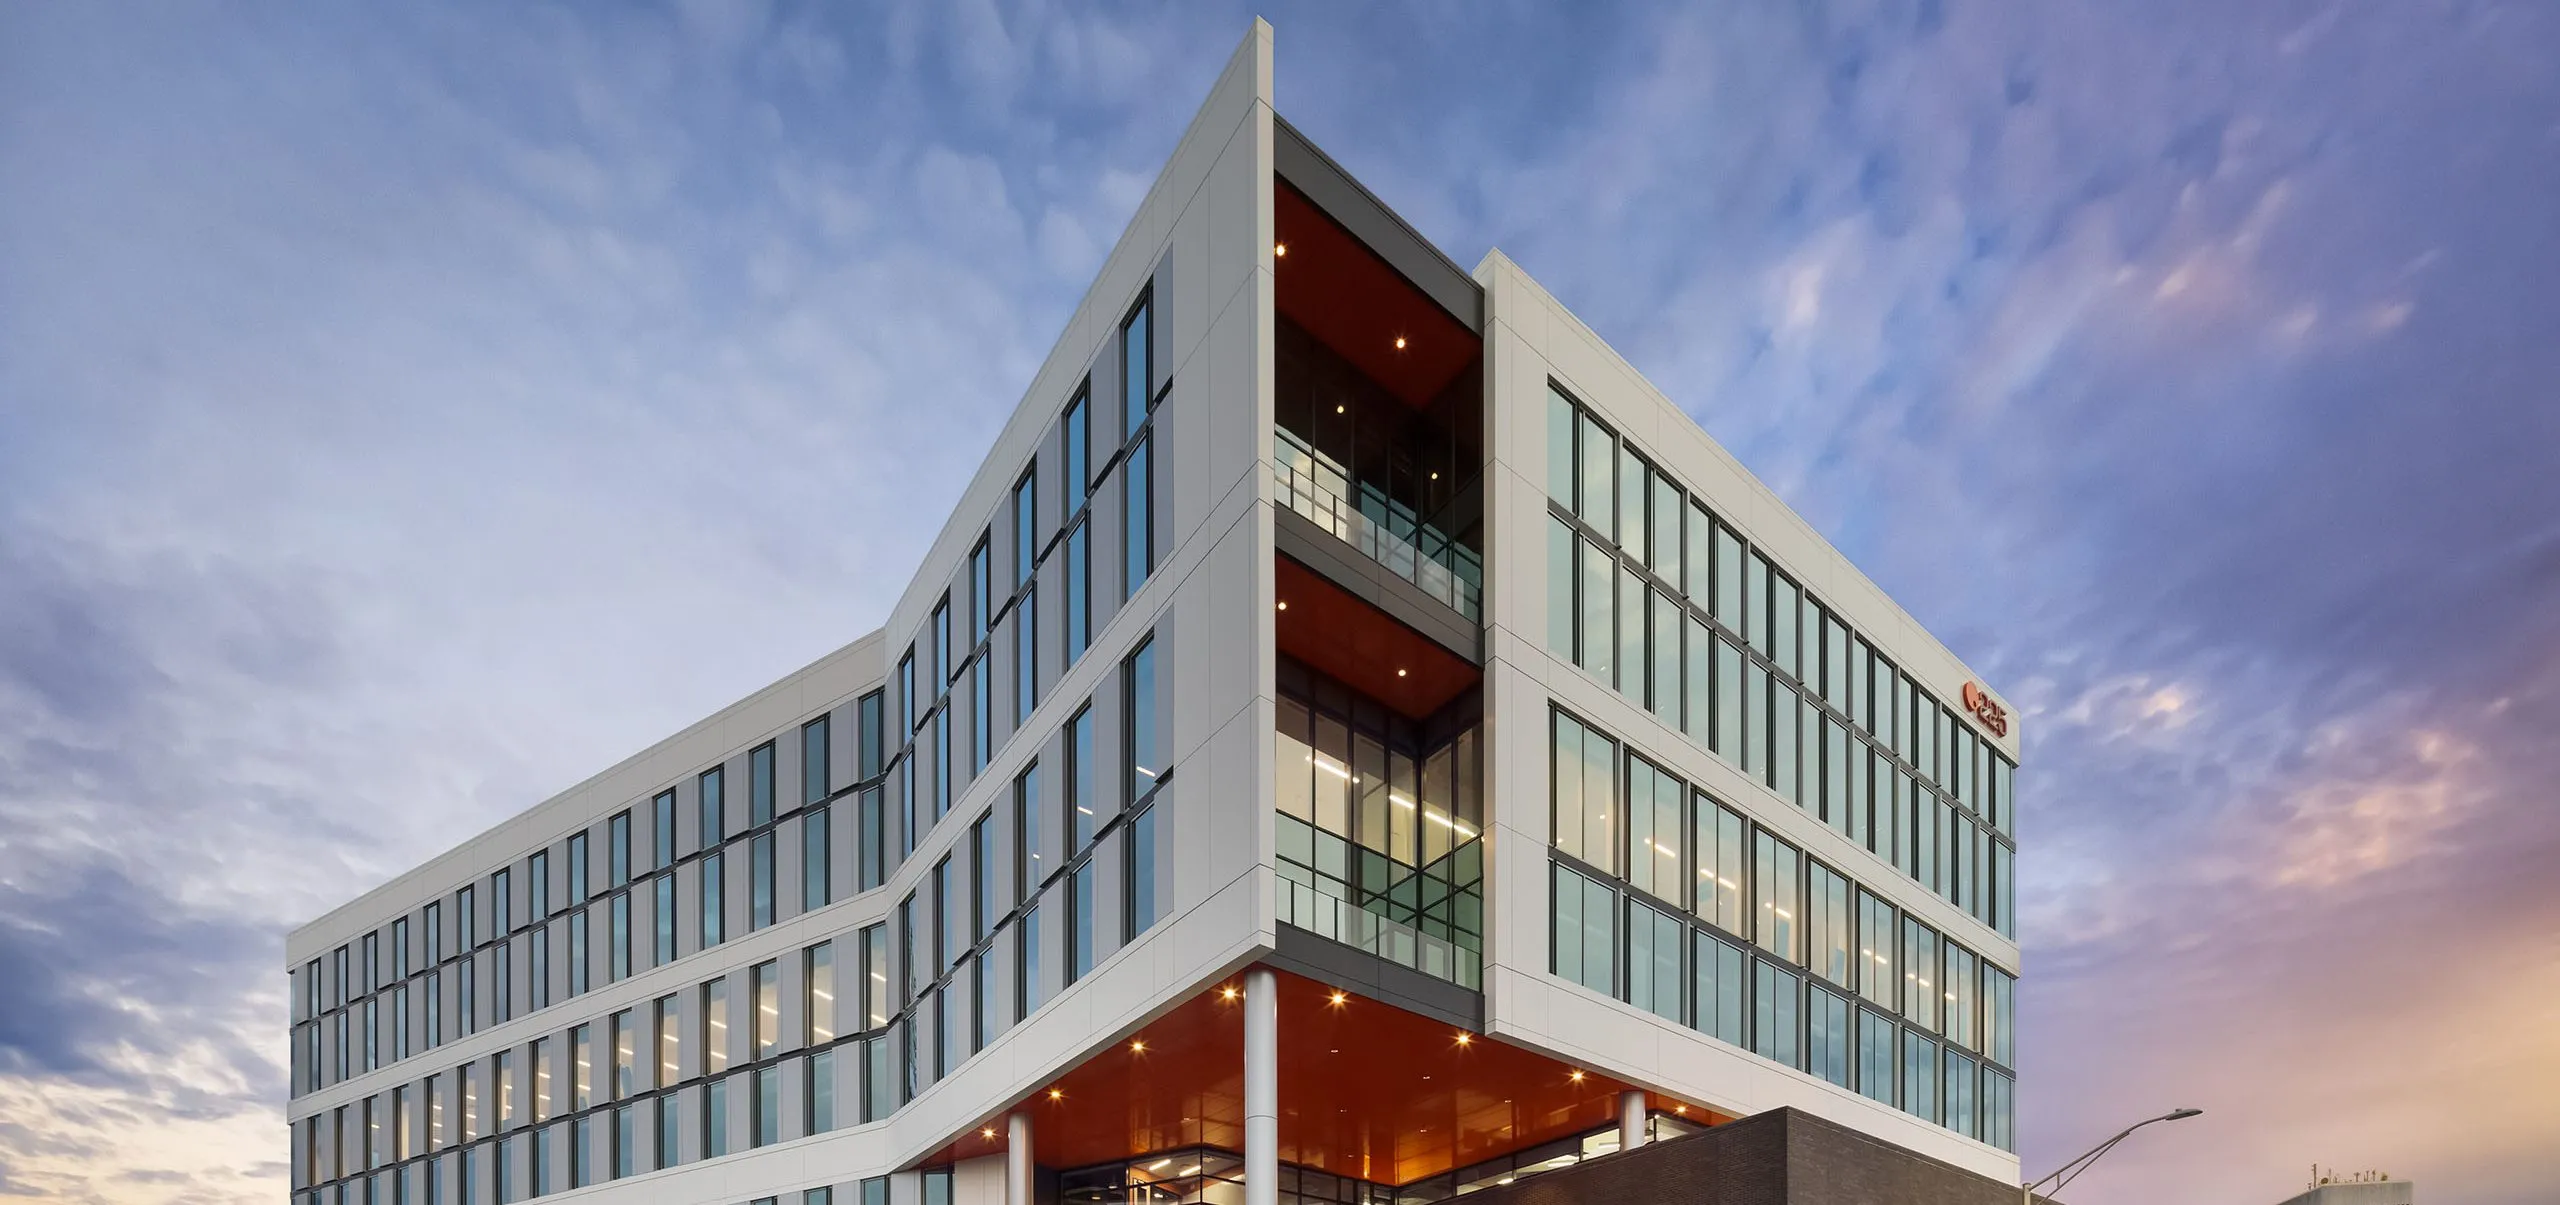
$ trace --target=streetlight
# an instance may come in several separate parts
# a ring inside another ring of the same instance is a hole
[[[2063,1165],[2045,1178],[2022,1186],[2022,1205],[2032,1205],[2035,1188],[2058,1179],[2051,1190],[2057,1194],[2082,1172],[2137,1130],[2157,1122],[2180,1120],[2201,1115],[2202,1109],[2183,1108],[2137,1123],[2120,1132],[2081,1156]]]

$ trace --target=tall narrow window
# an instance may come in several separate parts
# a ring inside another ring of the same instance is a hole
[[[675,861],[676,792],[670,789],[658,793],[652,800],[653,819],[652,836],[653,869],[664,869]]]
[[[718,846],[725,837],[725,826],[723,788],[723,768],[716,766],[701,773],[698,779],[699,842],[702,849],[709,850]]]
[[[608,972],[609,981],[617,982],[631,974],[630,944],[631,940],[631,897],[627,891],[611,896],[609,907]]]
[[[751,972],[753,996],[751,1018],[751,1060],[761,1061],[771,1056],[778,1047],[779,1007],[778,963],[770,961],[756,965]]]
[[[1036,762],[1025,767],[1017,777],[1014,792],[1015,822],[1015,872],[1014,899],[1029,902],[1046,876],[1043,855],[1039,771]]]
[[[1077,865],[1069,877],[1068,909],[1069,913],[1066,981],[1071,985],[1090,971],[1094,955],[1093,894],[1094,865],[1089,860]]]
[[[663,966],[676,958],[676,895],[674,874],[670,872],[658,875],[652,881],[653,966]]]
[[[804,950],[804,981],[806,996],[804,1002],[805,1044],[815,1047],[831,1043],[836,1035],[836,985],[832,942],[823,942]]]
[[[592,888],[588,851],[588,832],[581,831],[570,834],[567,842],[568,901],[572,906],[589,898]],[[405,942],[401,942],[402,953],[405,957]]]
[[[1803,915],[1799,897],[1802,858],[1795,847],[1764,831],[1756,834],[1753,878],[1757,905],[1758,942],[1761,948],[1793,963],[1802,959],[1798,934]]]
[[[1072,515],[1082,510],[1090,492],[1091,483],[1089,393],[1081,387],[1067,407],[1061,424],[1062,492],[1065,513]]]
[[[1127,659],[1124,666],[1124,731],[1127,744],[1125,786],[1131,804],[1150,796],[1167,767],[1161,753],[1156,699],[1157,689],[1152,638],[1148,638]]]
[[[771,741],[758,746],[750,752],[748,761],[750,794],[750,828],[771,823],[775,813],[775,749]]]
[[[662,1089],[674,1087],[680,1081],[681,1047],[680,999],[672,994],[657,998],[653,1006],[654,1043],[657,1066],[655,1087]]]
[[[1609,873],[1617,867],[1616,830],[1617,796],[1615,774],[1617,743],[1559,711],[1554,713],[1551,757],[1554,842],[1559,850]]]
[[[1066,541],[1064,640],[1065,657],[1068,664],[1072,664],[1090,644],[1090,562],[1089,523],[1079,521],[1069,534]]]
[[[863,790],[858,797],[857,807],[858,833],[857,890],[867,891],[882,886],[887,866],[885,797],[881,788],[874,786]]]
[[[810,911],[827,905],[831,898],[830,810],[822,806],[806,812],[802,821],[803,866],[802,873],[804,894],[803,911]]]
[[[973,646],[986,638],[992,622],[994,605],[990,534],[983,530],[968,559],[970,618],[970,642]]]
[[[1819,863],[1806,860],[1807,874],[1805,929],[1809,939],[1807,968],[1834,984],[1846,987],[1852,982],[1850,889],[1846,879]]]
[[[832,790],[830,735],[831,731],[830,717],[823,714],[804,723],[801,728],[802,776],[802,802],[805,807],[826,802]]]
[[[1062,750],[1066,765],[1064,803],[1070,841],[1066,856],[1071,857],[1092,841],[1099,820],[1095,810],[1099,802],[1094,792],[1091,709],[1089,703],[1069,720],[1062,741]]]
[[[886,924],[875,924],[863,928],[858,936],[861,963],[859,989],[861,993],[862,1029],[867,1032],[885,1029],[896,1009],[891,952]]]
[[[1739,938],[1750,935],[1744,889],[1749,856],[1746,821],[1702,792],[1693,792],[1692,858],[1697,874],[1695,912],[1699,917]]]
[[[723,852],[715,850],[701,857],[699,864],[701,948],[708,948],[724,941],[723,927],[725,886],[723,880]]]
[[[975,945],[983,940],[1001,914],[997,900],[998,873],[996,865],[996,813],[991,809],[973,823],[970,838],[971,879],[970,890],[970,945]]]
[[[1148,806],[1136,814],[1126,827],[1126,847],[1124,861],[1127,889],[1124,905],[1124,939],[1132,940],[1158,920],[1156,807]]]
[[[580,908],[568,917],[568,962],[569,994],[573,996],[584,994],[590,987],[589,908]]]
[[[1555,863],[1552,880],[1551,971],[1559,977],[1607,995],[1615,996],[1616,897],[1605,883]]]
[[[1133,598],[1155,568],[1156,553],[1154,538],[1154,494],[1150,450],[1152,438],[1143,436],[1129,448],[1122,472],[1122,497],[1125,526],[1123,545],[1125,572],[1123,599]]]
[[[629,884],[631,873],[631,813],[627,809],[611,817],[608,824],[607,854],[609,887],[618,888]]]
[[[730,1017],[728,983],[726,977],[714,979],[702,985],[701,1020],[703,1058],[702,1067],[704,1075],[714,1075],[728,1069],[730,1049],[729,1040]]]
[[[754,837],[750,844],[751,887],[750,892],[750,931],[759,931],[775,922],[776,869],[773,833],[765,832]]]

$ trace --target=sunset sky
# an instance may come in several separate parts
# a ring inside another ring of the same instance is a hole
[[[2024,712],[2021,1140],[2033,1176],[2135,1119],[2191,1104],[2207,1116],[2145,1132],[2073,1187],[2074,1203],[2276,1205],[2316,1163],[2416,1178],[2427,1205],[2524,1205],[2560,1188],[2560,252],[2560,7],[2534,1],[1774,0],[1621,7],[1456,3],[1275,5],[1279,110],[1464,266],[1498,245],[1581,315]],[[687,6],[0,4],[0,1202],[282,1202],[286,930],[878,625],[952,502],[1256,9],[952,3],[767,7],[711,1]]]

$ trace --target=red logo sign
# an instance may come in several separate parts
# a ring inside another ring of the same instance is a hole
[[[1967,682],[1962,689],[1962,701],[1967,710],[1995,735],[2006,736],[2008,729],[2008,718],[2005,710],[1974,682]]]

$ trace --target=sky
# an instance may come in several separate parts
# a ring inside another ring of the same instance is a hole
[[[2271,3],[2264,0],[1739,0],[1711,6],[1494,3],[1275,5],[1278,109],[1463,265],[1500,246],[1621,351],[2022,711],[2022,1157],[2036,1176],[2130,1121],[2189,1104],[2207,1116],[2144,1132],[2073,1187],[2085,1204],[2281,1201],[2316,1163],[2414,1177],[2431,1205],[2547,1202],[2560,1138],[2560,302],[2560,10],[2538,2]],[[845,5],[0,5],[0,1200],[223,1203],[283,1199],[286,930],[877,626],[932,534],[898,517],[948,509],[1253,14],[1228,3],[1150,8],[961,2]]]

